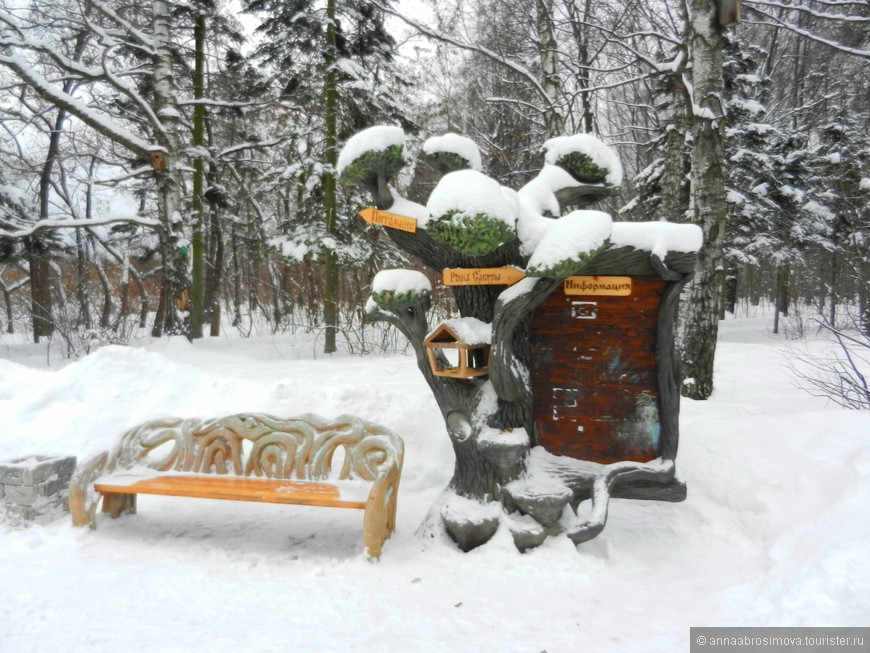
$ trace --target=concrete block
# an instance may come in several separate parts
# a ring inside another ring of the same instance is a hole
[[[14,526],[27,526],[33,523],[40,524],[48,523],[64,516],[69,511],[68,504],[69,485],[76,461],[76,457],[56,456],[42,456],[38,455],[0,462],[0,516],[2,520]]]
[[[66,513],[64,509],[64,503],[59,504],[47,504],[39,507],[16,505],[18,504],[4,504],[0,505],[0,522],[4,522],[13,527],[27,527],[33,524],[43,525],[65,517]]]
[[[32,506],[41,498],[39,486],[25,485],[10,485],[6,487],[5,503],[10,504],[15,504],[23,506]]]
[[[70,475],[49,480],[37,486],[39,489],[39,495],[48,497],[59,494],[68,494],[68,491],[71,478]]]
[[[76,458],[67,456],[53,456],[35,455],[15,459],[8,461],[0,462],[0,483],[7,486],[26,485],[36,485],[54,477],[70,477],[75,467]]]

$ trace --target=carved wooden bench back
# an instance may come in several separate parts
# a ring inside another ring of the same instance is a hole
[[[328,478],[374,480],[381,468],[396,462],[401,469],[404,452],[402,440],[382,427],[345,414],[330,422],[311,414],[291,419],[282,419],[263,414],[242,414],[204,421],[193,419],[168,418],[148,422],[125,433],[119,443],[109,454],[103,473],[142,465],[160,471],[224,474],[282,479],[316,480]],[[345,456],[340,470],[332,470],[333,461],[341,448]]]

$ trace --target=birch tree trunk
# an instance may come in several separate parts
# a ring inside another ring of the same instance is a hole
[[[160,240],[166,298],[163,320],[163,332],[168,335],[190,335],[189,303],[190,285],[190,273],[188,267],[188,255],[189,243],[185,240],[181,212],[181,182],[178,168],[180,147],[178,133],[180,114],[177,103],[172,65],[171,30],[171,8],[167,0],[154,0],[152,4],[155,53],[153,80],[157,114],[163,125],[156,135],[163,152],[157,153],[163,157],[155,166],[157,182],[159,217],[161,223]]]
[[[541,70],[542,86],[546,95],[546,104],[544,111],[545,135],[547,139],[563,135],[564,127],[564,119],[558,105],[559,101],[562,96],[561,80],[559,75],[558,56],[558,49],[553,18],[553,0],[536,0],[537,18],[538,45]]]
[[[694,139],[692,157],[690,208],[693,221],[702,227],[704,234],[704,246],[699,254],[697,267],[685,306],[682,354],[684,377],[682,395],[694,399],[707,399],[713,392],[713,377],[724,264],[723,241],[727,211],[724,177],[725,135],[724,126],[722,37],[718,23],[717,3],[712,0],[689,0],[688,28],[693,96],[692,122]]]
[[[688,61],[688,53],[681,47],[673,75],[669,75],[655,104],[664,107],[663,121],[667,128],[665,139],[664,165],[661,183],[661,213],[669,220],[680,222],[691,220],[694,216],[687,216],[687,210],[690,205],[690,188],[686,181],[687,170],[686,137],[692,105],[684,78]]]

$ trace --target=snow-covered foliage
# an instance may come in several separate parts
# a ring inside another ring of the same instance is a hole
[[[730,217],[726,231],[726,250],[733,266],[736,262],[757,265],[771,255],[771,242],[781,237],[776,225],[777,215],[781,209],[768,191],[776,182],[778,164],[776,142],[779,136],[778,130],[766,121],[768,112],[761,100],[769,94],[769,79],[758,73],[767,55],[759,49],[750,47],[737,33],[727,31],[724,35],[724,85],[726,97],[726,154],[728,158],[727,199]],[[781,255],[785,258],[790,256],[784,241],[779,247]]]
[[[437,167],[449,167],[451,171],[467,168],[478,171],[482,171],[482,166],[479,148],[475,142],[468,137],[452,133],[448,133],[443,135],[430,137],[423,143],[423,151],[427,156],[427,160]],[[448,158],[450,160],[443,163],[436,163]]]
[[[377,273],[372,282],[372,291],[376,293],[384,292],[388,291],[399,294],[407,292],[427,292],[432,290],[431,281],[422,273],[416,270],[400,269],[393,269],[391,270],[383,270]]]
[[[403,130],[399,127],[378,125],[356,133],[349,139],[340,152],[337,164],[337,174],[341,177],[346,177],[348,167],[355,163],[359,166],[361,159],[382,158],[389,162],[390,166],[395,166],[396,173],[403,165],[402,155],[405,137]],[[347,183],[356,183],[356,179]]]
[[[577,180],[587,183],[604,183],[614,186],[621,186],[623,176],[623,169],[618,156],[614,150],[598,138],[590,134],[574,134],[576,135],[557,137],[543,143],[546,164],[557,165],[565,169]]]
[[[401,310],[425,300],[431,295],[431,284],[427,277],[419,271],[403,269],[381,270],[376,274],[372,283],[372,292],[369,305],[367,308],[369,313],[373,309],[371,302],[381,308],[392,310]]]
[[[16,250],[16,243],[12,239],[4,237],[4,233],[10,234],[26,228],[32,221],[32,210],[24,193],[17,188],[5,182],[4,172],[0,168],[0,261],[10,258]]]
[[[33,208],[29,204],[27,196],[22,190],[6,182],[4,170],[0,169],[0,236],[4,236],[4,232],[10,234],[24,228],[32,219]]]
[[[424,226],[431,236],[465,254],[472,255],[485,254],[514,239],[518,210],[515,194],[506,193],[496,181],[475,170],[459,170],[445,175],[428,198],[427,209],[433,218]]]
[[[529,260],[527,269],[530,276],[557,277],[570,276],[581,263],[588,259],[603,247],[610,237],[613,226],[611,218],[608,214],[598,211],[585,210],[573,212],[553,222]]]
[[[517,191],[501,186],[493,179],[476,170],[457,170],[444,175],[431,193],[425,207],[407,200],[394,187],[390,189],[392,199],[391,212],[412,218],[433,237],[463,254],[472,256],[485,254],[519,237],[521,254],[527,257],[529,274],[556,277],[567,274],[608,243],[651,251],[663,258],[671,251],[696,252],[700,249],[701,235],[699,228],[662,222],[631,226],[627,224],[614,225],[609,215],[596,211],[576,211],[559,219],[561,208],[556,194],[562,190],[580,187],[581,183],[561,166],[546,163],[538,175]],[[398,147],[405,137],[399,128],[378,126],[364,130],[350,139],[340,155],[345,166],[369,155],[383,153],[383,147]],[[588,158],[607,166],[612,175],[621,174],[621,168],[614,152],[595,137],[583,134],[574,137],[563,137],[549,142],[548,159],[557,160],[573,152],[588,152]],[[430,138],[424,148],[431,152],[444,151],[461,152],[468,156],[477,148],[465,138],[449,133],[444,139]]]
[[[513,229],[517,218],[517,206],[506,194],[501,186],[493,179],[477,171],[471,170],[460,170],[445,175],[432,192],[427,202],[427,208],[434,219],[439,219],[451,213],[465,216],[484,215]]]

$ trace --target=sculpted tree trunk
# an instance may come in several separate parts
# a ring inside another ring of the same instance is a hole
[[[398,247],[444,275],[461,315],[431,329],[426,318],[431,298],[431,286],[424,274],[409,270],[385,270],[375,275],[367,317],[395,325],[413,345],[418,365],[442,413],[455,455],[454,473],[447,489],[425,522],[425,532],[444,531],[465,551],[484,543],[504,524],[520,551],[540,544],[548,536],[563,533],[576,543],[591,539],[603,530],[610,496],[681,500],[686,486],[673,482],[678,433],[679,361],[673,357],[673,326],[680,290],[694,264],[701,231],[692,225],[655,225],[639,239],[632,229],[618,231],[608,215],[597,211],[571,211],[618,192],[622,170],[615,153],[592,135],[553,138],[544,145],[546,166],[536,178],[516,193],[477,171],[481,156],[471,140],[454,134],[430,138],[423,147],[430,165],[444,175],[424,206],[405,200],[389,183],[403,166],[403,133],[398,127],[373,127],[352,137],[337,160],[341,182],[365,187],[371,194],[376,206],[363,212],[367,220],[388,226],[387,233]],[[614,465],[586,464],[546,453],[537,444],[531,378],[530,316],[572,275],[638,274],[665,280],[657,342],[661,416],[655,431],[661,458],[646,464],[627,460]],[[674,256],[664,231],[673,228],[691,254]],[[577,516],[577,505],[591,497],[593,506],[589,518]],[[654,242],[653,252],[637,250],[635,246]]]

